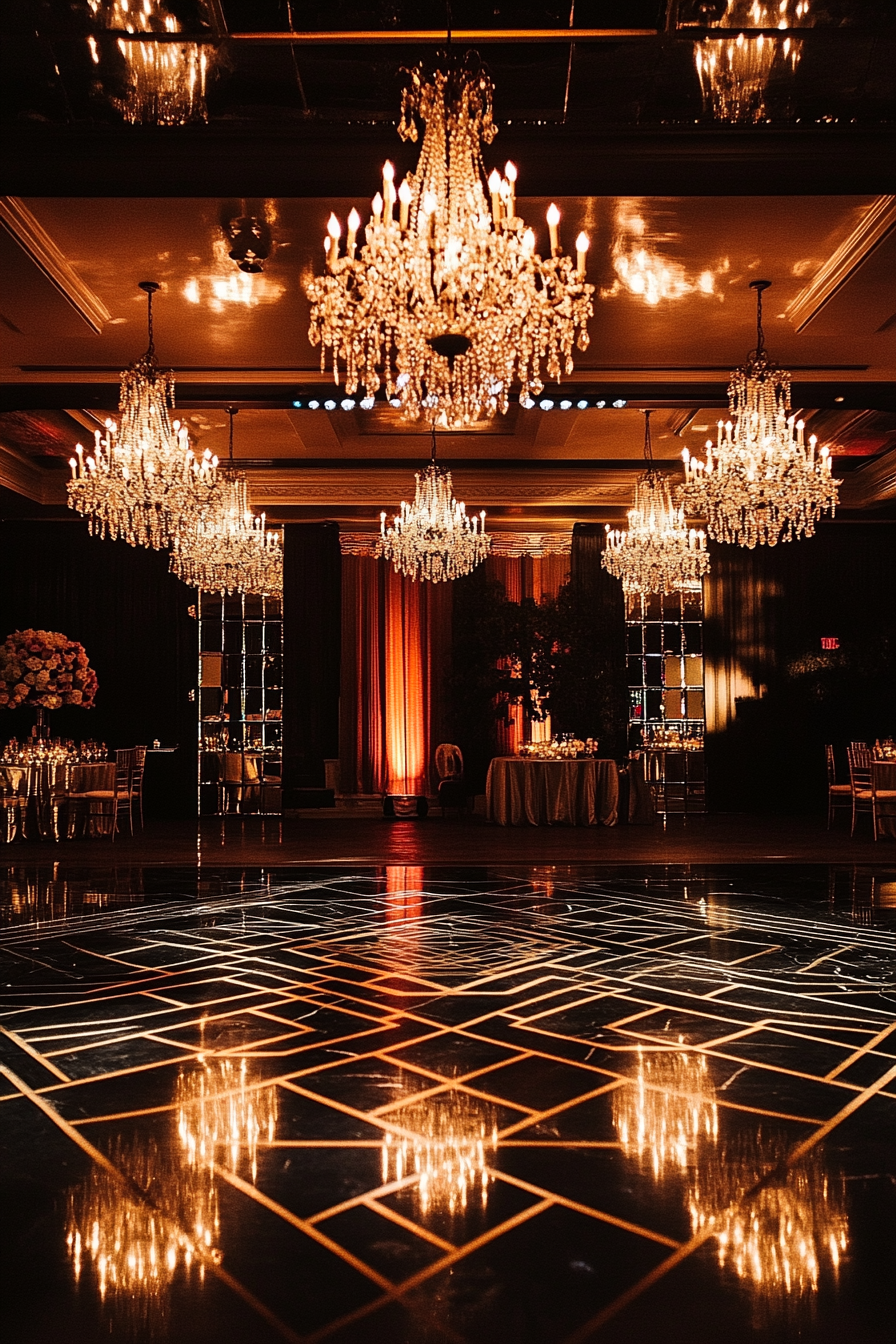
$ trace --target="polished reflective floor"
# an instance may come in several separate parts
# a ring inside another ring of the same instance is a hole
[[[405,1344],[568,1344],[588,1340],[691,1343],[889,1341],[893,1327],[896,1094],[896,872],[871,868],[590,869],[553,867],[390,868],[338,872],[0,868],[0,946],[4,1249],[3,1336],[20,1344],[94,1344],[95,1340],[259,1344],[277,1340]]]

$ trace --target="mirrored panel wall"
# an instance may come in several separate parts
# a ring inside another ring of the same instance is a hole
[[[199,815],[252,814],[277,814],[281,813],[282,739],[282,606],[280,598],[202,593],[199,598],[200,648],[198,682]]]

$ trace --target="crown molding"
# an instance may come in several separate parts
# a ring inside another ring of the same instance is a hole
[[[880,195],[868,208],[858,226],[821,267],[810,284],[801,291],[785,309],[786,316],[797,333],[802,332],[896,226],[896,195]]]
[[[59,480],[58,474],[46,471],[15,450],[0,441],[0,486],[4,486],[36,503],[47,505],[65,502],[66,494],[64,487]]]
[[[98,335],[112,316],[102,302],[76,272],[51,237],[21,200],[13,196],[0,197],[0,221],[35,265],[61,294],[89,327]]]
[[[869,463],[846,475],[840,488],[840,504],[851,509],[860,509],[896,499],[896,446],[888,450]]]
[[[567,528],[556,532],[487,532],[491,542],[489,555],[494,558],[543,558],[547,556],[565,556],[571,554],[572,538],[572,528]],[[370,531],[340,530],[340,548],[342,556],[377,557],[378,533]]]

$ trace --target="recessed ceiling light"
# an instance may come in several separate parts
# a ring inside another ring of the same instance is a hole
[[[361,409],[366,410],[372,409],[375,403],[375,399],[371,397],[365,397],[359,402]]]
[[[343,411],[350,411],[354,409],[356,403],[354,399],[351,398],[347,398],[342,400],[340,404]]]
[[[622,408],[626,407],[627,403],[625,400],[618,399],[620,400],[616,400],[612,403],[614,408]]]
[[[324,408],[328,411],[332,411],[336,409],[337,403],[333,400],[327,400],[324,404]]]
[[[577,402],[577,408],[581,410],[587,409],[589,404],[587,400],[583,399]]]
[[[294,400],[292,404],[294,408],[301,408],[303,403],[299,400]]]
[[[539,407],[544,411],[548,411],[554,408],[554,402],[550,399],[544,399],[539,402]]]
[[[520,403],[524,409],[531,409],[536,405],[533,399],[527,397],[527,398]]]
[[[595,402],[595,407],[601,409],[606,406],[606,402],[603,400],[599,400]]]
[[[837,403],[841,403],[845,400],[843,396],[836,396],[833,400]]]
[[[560,404],[560,409],[565,411],[572,408],[572,402],[568,400],[563,400]]]
[[[318,409],[320,404],[317,400],[312,400],[308,402],[309,409]]]

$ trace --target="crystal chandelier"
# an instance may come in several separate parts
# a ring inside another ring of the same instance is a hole
[[[386,512],[381,513],[381,538],[377,545],[377,555],[392,562],[396,571],[414,580],[437,582],[455,579],[471,572],[488,554],[491,540],[485,532],[485,511],[468,518],[464,503],[454,499],[451,474],[436,465],[436,434],[432,430],[432,458],[424,472],[415,474],[416,490],[414,505],[402,500],[400,514],[394,517],[390,526],[386,525]]]
[[[174,126],[208,118],[205,98],[207,77],[218,59],[213,43],[143,41],[119,37],[116,45],[125,65],[124,92],[110,94],[111,103],[129,123]],[[155,0],[88,0],[89,7],[101,28],[127,34],[173,34],[181,31],[181,23],[166,5]],[[92,34],[87,38],[93,62],[99,66],[103,52]]]
[[[780,38],[765,34],[748,37],[741,31],[736,38],[707,37],[695,44],[695,63],[702,92],[704,109],[717,120],[745,124],[754,124],[766,119],[765,95],[775,66],[795,70],[801,56],[801,41],[788,35]],[[806,19],[810,0],[799,0],[791,7],[791,0],[782,0],[776,5],[764,5],[755,0],[730,0],[718,26],[722,29],[745,28],[775,28],[784,30]]]
[[[183,526],[203,515],[214,499],[218,461],[207,450],[200,461],[193,455],[186,427],[170,417],[174,407],[174,379],[171,370],[160,370],[155,357],[152,308],[153,294],[160,288],[156,282],[144,281],[138,286],[147,294],[149,345],[145,354],[121,375],[120,424],[107,419],[104,433],[97,429],[93,453],[86,456],[80,443],[69,463],[73,475],[67,486],[70,507],[87,516],[91,534],[158,549],[171,545]]]
[[[650,411],[646,411],[644,452],[647,469],[636,484],[634,506],[628,513],[628,530],[616,530],[606,527],[606,545],[602,558],[604,568],[622,581],[626,596],[642,593],[668,593],[697,585],[710,568],[704,531],[687,528],[683,510],[673,504],[669,476],[654,471],[650,427]]]
[[[250,509],[247,474],[235,468],[233,453],[233,421],[238,409],[229,406],[229,465],[218,470],[218,484],[211,507],[174,538],[170,563],[170,571],[190,586],[208,592],[265,594],[272,596],[282,592],[282,548],[280,534],[267,529],[264,513],[257,517]]]
[[[454,427],[507,409],[511,383],[518,382],[523,403],[542,392],[542,366],[552,380],[573,372],[572,347],[587,348],[594,287],[584,282],[588,235],[578,235],[576,261],[560,252],[557,205],[549,206],[550,256],[543,260],[536,252],[535,234],[516,213],[516,167],[508,162],[503,179],[495,169],[485,184],[480,142],[491,143],[497,131],[492,118],[493,82],[468,56],[428,75],[419,66],[411,71],[404,90],[399,134],[407,141],[419,138],[415,115],[426,125],[416,170],[396,188],[393,164],[384,164],[382,193],[373,198],[371,216],[359,247],[360,218],[354,208],[348,216],[345,252],[340,253],[341,223],[331,214],[326,242],[327,273],[306,286],[311,305],[310,341],[321,346],[321,369],[330,357],[336,382],[343,372],[349,396],[361,385],[370,399],[384,383],[388,399],[411,420],[424,415],[433,423]]]
[[[816,452],[817,440],[813,434],[805,441],[803,420],[797,421],[790,408],[790,374],[777,366],[766,354],[762,324],[762,294],[771,282],[753,281],[750,286],[757,294],[757,344],[744,365],[733,372],[728,391],[730,420],[718,423],[717,442],[707,441],[705,463],[684,452],[685,480],[679,499],[688,512],[705,517],[708,535],[713,540],[752,548],[812,535],[821,514],[835,511],[839,481],[832,477],[830,453],[826,445]]]

